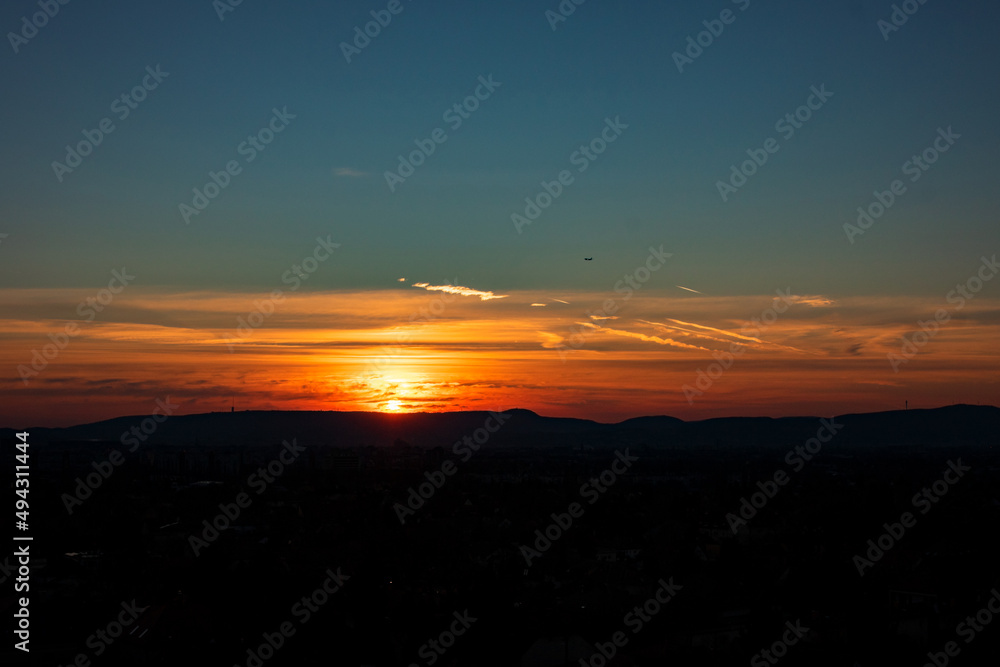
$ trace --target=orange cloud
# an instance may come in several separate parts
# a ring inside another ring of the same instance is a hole
[[[92,321],[81,320],[75,309],[93,290],[0,289],[0,366],[0,426],[25,426],[80,423],[123,414],[149,414],[157,397],[181,401],[181,413],[226,410],[234,393],[240,408],[378,410],[392,401],[401,410],[493,409],[499,404],[532,408],[544,414],[616,420],[643,414],[671,414],[688,419],[737,414],[830,414],[892,407],[954,403],[1000,403],[1000,352],[994,346],[1000,332],[1000,301],[979,296],[957,311],[897,374],[886,357],[943,304],[943,299],[904,297],[842,297],[821,306],[796,303],[754,337],[734,332],[772,303],[772,296],[681,296],[649,290],[621,303],[614,328],[591,321],[585,307],[526,308],[524,304],[552,302],[543,291],[512,291],[510,298],[442,300],[421,290],[372,290],[288,293],[249,335],[239,339],[239,326],[269,294],[158,290],[134,286],[122,292]],[[737,343],[747,351],[692,407],[680,391],[718,352]],[[20,373],[71,322],[79,332],[25,384]],[[606,292],[573,292],[565,301],[583,304],[603,303]],[[583,340],[569,355],[559,355],[580,332]]]
[[[416,283],[412,286],[432,291],[438,291],[465,296],[475,296],[484,301],[494,299],[507,298],[508,295],[496,295],[490,291],[482,291],[462,286],[442,285],[437,286],[426,283]]]
[[[635,338],[640,340],[657,343],[658,344],[678,347],[687,349],[708,350],[707,348],[691,345],[670,339],[666,339],[639,333],[605,327],[598,326],[592,323],[583,322],[578,324],[582,326],[588,327],[600,332],[619,336]]]

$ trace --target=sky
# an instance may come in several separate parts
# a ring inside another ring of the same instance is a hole
[[[615,421],[653,413],[693,419],[733,415],[831,414],[959,403],[999,404],[997,221],[997,5],[991,2],[803,3],[751,0],[680,3],[542,2],[288,2],[67,3],[46,17],[43,3],[15,0],[0,8],[4,159],[0,165],[0,426],[56,426],[149,412],[167,395],[187,413],[237,409],[440,410],[527,408],[543,414]]]

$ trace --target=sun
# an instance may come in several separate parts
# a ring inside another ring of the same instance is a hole
[[[386,403],[385,411],[390,412],[398,412],[402,410],[402,403],[398,400],[391,400]]]

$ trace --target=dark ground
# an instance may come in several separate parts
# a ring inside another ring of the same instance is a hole
[[[304,439],[295,434],[296,413],[176,417],[132,452],[116,437],[84,441],[74,430],[31,431],[31,665],[160,665],[521,665],[606,664],[592,652],[621,632],[611,665],[767,665],[760,652],[786,636],[796,641],[772,661],[785,665],[923,665],[955,641],[955,665],[995,665],[1000,651],[1000,617],[974,629],[961,623],[984,608],[1000,582],[997,531],[1000,526],[998,409],[963,407],[839,417],[840,429],[808,460],[794,453],[823,426],[819,419],[681,422],[662,417],[609,427],[571,420],[547,420],[519,410],[476,450],[452,444],[489,423],[487,413],[468,413],[450,425],[395,418],[392,428],[328,432],[311,424]],[[280,457],[281,441],[262,430],[218,429],[218,419],[281,421],[288,440],[306,448],[268,481],[254,472]],[[17,561],[0,550],[0,610],[12,632]],[[901,536],[860,574],[856,560],[907,511],[913,518]],[[734,532],[727,517],[762,487],[774,495]],[[132,600],[141,611],[110,644],[91,635],[108,627]],[[294,631],[266,661],[247,657],[284,624]],[[213,539],[203,523],[220,517],[220,504],[241,513]],[[342,575],[337,592],[317,594],[312,611],[300,602],[328,582],[329,573]],[[668,603],[650,602],[644,618],[632,610],[654,599],[662,581],[674,587]],[[97,464],[111,475],[70,500]],[[16,439],[7,431],[0,433],[11,471]],[[197,432],[226,434],[190,441],[184,420]],[[422,483],[427,500],[402,509]],[[809,629],[801,639],[786,633],[788,623]],[[118,450],[121,466],[101,466]],[[551,547],[537,539],[549,527]],[[18,651],[8,664],[28,664]],[[435,653],[431,639],[451,646]],[[554,512],[567,528],[551,527]],[[119,419],[106,432],[123,433]],[[449,625],[463,633],[450,642]]]

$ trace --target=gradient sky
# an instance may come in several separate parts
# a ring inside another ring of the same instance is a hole
[[[239,407],[333,409],[445,409],[523,407],[549,414],[616,420],[638,415],[821,414],[960,402],[999,404],[1000,281],[990,281],[958,310],[947,296],[1000,250],[997,223],[997,4],[929,0],[886,40],[877,21],[891,19],[892,3],[695,2],[682,4],[588,0],[554,30],[545,15],[557,2],[457,3],[402,0],[403,10],[348,64],[340,46],[389,2],[275,3],[245,0],[220,20],[212,2],[67,4],[14,53],[9,37],[39,5],[18,0],[1,8],[4,160],[0,164],[0,364],[0,425],[57,425],[151,411],[156,398],[171,395],[190,413],[225,408],[234,393]],[[682,392],[743,327],[787,287],[797,299],[702,396],[690,403]],[[843,226],[897,178],[907,190],[865,234],[849,242]],[[232,159],[243,171],[188,225],[177,208]],[[534,223],[517,232],[510,217],[566,168],[575,180]],[[886,356],[938,308],[950,311],[939,332],[895,373]],[[716,184],[771,136],[781,148],[725,202]],[[392,192],[383,174],[440,126],[449,138]],[[107,116],[116,126],[78,167],[58,180],[51,166]],[[259,300],[278,288],[285,294],[265,323],[230,351],[224,341]],[[672,56],[728,8],[736,19],[680,73]],[[629,126],[582,174],[571,162],[572,153],[599,135],[609,117]],[[901,168],[948,127],[961,137],[914,183]],[[137,278],[90,322],[77,312],[122,266]],[[18,371],[70,321],[80,333],[27,384]],[[251,163],[236,148],[270,121],[274,107],[296,116]],[[454,131],[442,116],[489,75],[501,85]],[[314,251],[319,236],[341,245],[296,291],[281,277]],[[651,245],[672,255],[627,302],[614,285],[646,261]],[[806,102],[814,85],[834,94],[788,139],[774,123]],[[170,74],[121,120],[111,104],[157,66]],[[451,284],[498,296],[456,295],[430,319],[410,319],[445,293],[426,288]],[[595,320],[592,313],[609,297],[620,302],[616,320]],[[561,358],[573,327],[588,329],[583,346]],[[373,364],[387,342],[397,349],[386,362]]]

